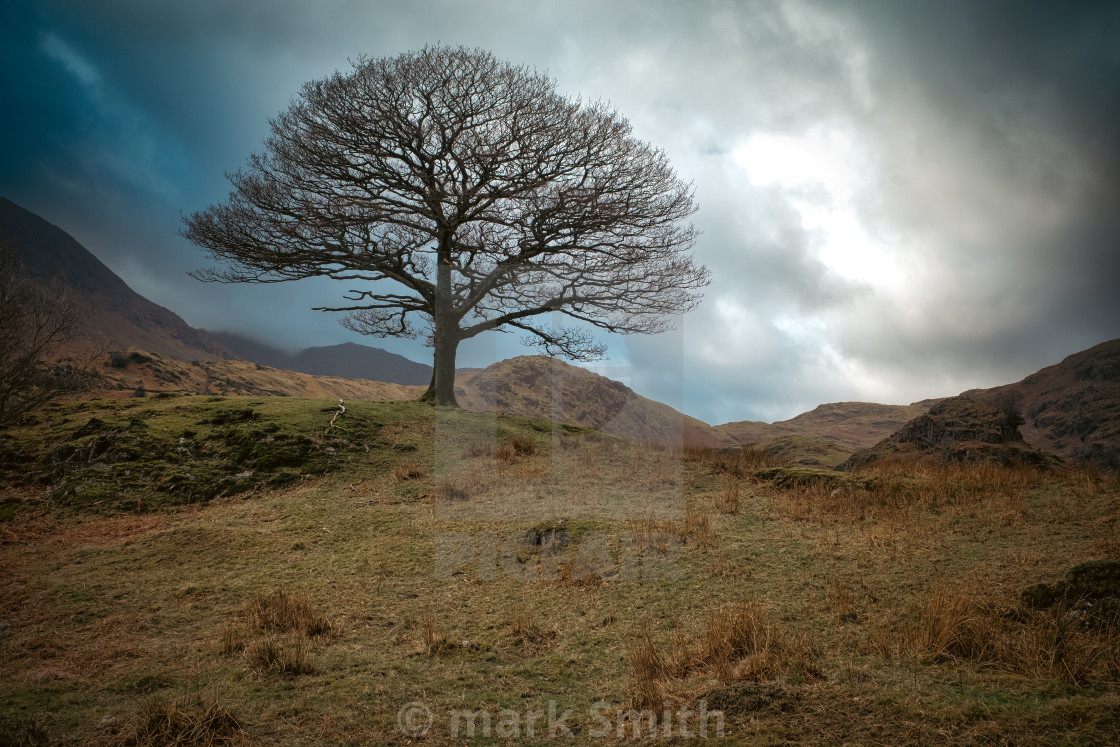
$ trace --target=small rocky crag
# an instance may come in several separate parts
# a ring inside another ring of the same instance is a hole
[[[965,392],[962,396],[995,405],[1012,403],[1025,419],[1020,429],[1029,444],[1057,455],[1075,465],[1090,466],[1103,471],[1120,471],[1120,338],[1075,354],[1016,383],[990,389]]]
[[[996,463],[1007,466],[1026,465],[1046,469],[1061,465],[1061,460],[1053,455],[1033,448],[1024,441],[1018,427],[1024,421],[1014,409],[1000,408],[963,397],[954,397],[939,402],[926,413],[913,419],[893,434],[872,447],[853,454],[839,469],[850,470],[886,459],[897,461],[917,461],[935,463]]]
[[[1038,583],[1022,591],[1021,599],[1023,606],[1030,609],[1046,609],[1062,604],[1069,606],[1068,616],[1088,623],[1113,624],[1120,622],[1120,558],[1087,562],[1070,569],[1065,580],[1052,584]]]

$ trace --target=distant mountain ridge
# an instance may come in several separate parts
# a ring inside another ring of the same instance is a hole
[[[432,367],[382,349],[350,342],[327,346],[309,347],[292,354],[244,336],[228,332],[209,332],[211,336],[233,351],[238,358],[263,365],[314,375],[361,379],[406,385],[428,385],[431,379]]]
[[[824,404],[787,420],[770,423],[755,421],[740,421],[714,426],[713,430],[722,441],[733,443],[753,443],[762,444],[792,436],[817,439],[830,442],[849,451],[871,446],[938,403],[940,399],[929,399],[906,405],[888,405],[860,402],[841,402]]]
[[[175,313],[150,301],[134,291],[119,277],[65,231],[8,200],[0,197],[0,240],[7,240],[17,249],[28,272],[34,277],[47,281],[58,278],[69,284],[88,306],[81,334],[95,344],[111,348],[138,348],[186,361],[199,358],[231,358],[232,353],[206,332],[192,327]]]

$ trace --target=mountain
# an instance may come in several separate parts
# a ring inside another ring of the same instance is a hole
[[[240,396],[283,396],[322,397],[376,401],[405,400],[418,398],[427,387],[408,386],[392,383],[314,375],[268,367],[240,360],[182,361],[152,353],[133,350],[127,355],[118,353],[105,356],[105,365],[99,368],[106,381],[106,386],[93,394],[97,396],[116,398],[165,393]]]
[[[0,239],[8,241],[17,249],[27,270],[32,276],[45,282],[58,280],[73,288],[87,308],[80,336],[108,348],[138,348],[181,360],[227,358],[233,354],[219,342],[204,331],[193,328],[173,312],[142,297],[65,231],[6,199],[0,197]]]
[[[584,369],[544,356],[522,356],[499,362],[481,370],[459,374],[456,378],[456,396],[460,405],[469,410],[537,417],[591,427],[630,440],[672,446],[688,445],[715,446],[720,442],[710,425],[685,415],[666,405],[638,395],[625,385]]]
[[[1018,428],[1021,419],[1015,412],[961,396],[941,400],[925,413],[913,419],[893,434],[870,448],[858,451],[838,468],[848,470],[886,459],[905,462],[966,463],[992,462],[1007,465],[1027,465],[1046,468],[1058,465],[1061,461],[1048,453],[1031,447],[1024,439]]]
[[[227,332],[214,332],[210,335],[223,344],[241,359],[277,368],[317,375],[369,380],[408,385],[428,385],[431,379],[432,367],[379,348],[349,342],[336,345],[306,348],[293,354],[236,334]]]
[[[1035,447],[1054,453],[1073,463],[1120,471],[1120,339],[1115,339],[1074,354],[1015,383],[989,389],[964,391],[963,396],[1000,407],[1017,409],[1025,421],[1021,428],[1025,441]]]
[[[844,402],[823,404],[810,411],[787,420],[770,423],[755,421],[740,421],[714,426],[713,430],[722,442],[745,444],[763,444],[793,436],[829,442],[850,452],[871,446],[900,428],[912,419],[924,413],[940,400],[930,399],[907,405],[888,405],[859,402]]]

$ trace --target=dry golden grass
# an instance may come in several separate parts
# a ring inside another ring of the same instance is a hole
[[[246,744],[400,744],[396,710],[413,699],[429,704],[437,720],[425,744],[454,744],[443,715],[455,709],[547,710],[548,699],[573,710],[582,736],[595,724],[579,716],[595,700],[659,709],[719,702],[726,711],[728,743],[913,743],[934,738],[957,744],[1109,743],[1120,720],[1120,657],[1115,629],[1087,626],[1060,610],[1023,610],[1018,593],[1032,584],[1058,582],[1077,562],[1116,556],[1120,490],[1110,477],[968,468],[889,467],[852,475],[767,464],[767,458],[707,451],[684,455],[596,436],[547,434],[544,425],[513,419],[477,421],[468,413],[439,414],[464,423],[448,444],[492,443],[469,459],[419,440],[428,410],[353,404],[378,422],[375,438],[398,444],[358,451],[345,474],[308,478],[286,489],[137,517],[36,510],[0,524],[0,648],[0,745],[21,734],[23,714],[37,715],[53,743],[101,743],[110,737],[96,726],[110,712],[125,725],[151,694],[170,697],[202,681],[237,711]],[[604,537],[609,570],[581,554],[583,541],[554,556],[556,574],[538,568],[545,553],[516,539],[562,518],[572,538]],[[331,637],[301,635],[316,626],[252,623],[257,603],[269,610],[258,618],[298,618],[297,589],[311,591],[310,612],[330,621]],[[433,574],[432,539],[454,533],[463,564],[447,577]],[[513,436],[536,440],[538,453],[514,457],[503,476],[495,450]],[[427,499],[441,478],[470,495],[441,513]],[[625,563],[654,558],[677,566],[680,576],[642,577]],[[424,465],[422,480],[397,480],[412,465]],[[734,512],[719,508],[735,487],[740,495]],[[511,510],[527,506],[553,513],[520,517]],[[282,584],[287,591],[254,598]]]
[[[424,470],[420,465],[414,462],[405,463],[394,465],[390,474],[393,482],[398,483],[424,478]]]
[[[661,707],[664,701],[664,688],[663,681],[668,674],[665,658],[648,635],[642,637],[629,653],[632,701],[636,708]]]
[[[828,595],[829,600],[833,607],[836,616],[838,620],[844,622],[852,620],[856,617],[852,611],[853,601],[851,593],[846,584],[840,578],[834,578],[829,582]]]
[[[431,494],[432,499],[438,503],[449,503],[469,500],[472,495],[470,489],[465,480],[449,476],[437,482]]]
[[[297,635],[282,637],[271,635],[255,641],[245,648],[245,660],[250,669],[261,673],[293,676],[311,674],[316,670],[310,658],[308,640],[302,635]]]
[[[519,644],[536,648],[549,646],[557,637],[558,633],[555,627],[547,627],[539,623],[531,613],[524,612],[509,620],[508,625],[511,635]]]
[[[721,681],[762,681],[793,673],[802,676],[818,677],[817,655],[805,634],[790,635],[774,621],[768,609],[757,600],[741,604],[721,607],[711,613],[704,631],[695,642],[678,632],[664,654],[649,635],[642,636],[630,651],[631,698],[635,708],[662,707],[673,681],[698,677],[702,681],[711,677]]]
[[[904,626],[898,648],[929,661],[956,659],[973,661],[1005,671],[1040,678],[1062,680],[1081,687],[1095,681],[1116,683],[1114,663],[1118,654],[1117,621],[1091,625],[1079,619],[1068,604],[1059,604],[1048,610],[1026,611],[988,601],[973,587],[963,586],[950,592],[938,583],[917,613],[917,619]],[[875,648],[891,650],[889,643],[877,642]]]
[[[916,514],[931,511],[961,515],[980,510],[1004,524],[1022,522],[1026,508],[1026,499],[1039,477],[1038,472],[1026,467],[1005,467],[990,464],[933,466],[885,461],[872,465],[847,478],[833,473],[807,472],[802,483],[795,487],[770,492],[771,506],[781,515],[793,521],[860,523],[870,521],[907,522]]]
[[[729,515],[737,513],[740,507],[741,499],[739,483],[737,479],[730,475],[726,475],[724,479],[724,490],[717,495],[715,501],[715,507],[718,512],[722,514]]]
[[[537,441],[531,438],[523,436],[512,436],[505,444],[515,456],[529,456],[534,455],[538,452]]]
[[[459,649],[460,647],[455,640],[441,631],[434,615],[428,615],[421,620],[418,627],[423,653],[430,655],[437,654],[445,654]]]
[[[728,475],[738,478],[745,476],[753,470],[761,468],[787,466],[789,461],[774,455],[761,446],[749,445],[740,447],[724,448],[685,446],[682,451],[683,459],[687,462],[696,464],[715,473]]]
[[[487,458],[492,459],[496,458],[496,447],[494,443],[486,441],[473,441],[465,446],[462,451],[463,458],[470,459],[476,459]]]
[[[122,747],[161,747],[175,745],[204,747],[223,745],[246,745],[250,743],[240,720],[233,710],[212,696],[188,695],[176,697],[156,696],[146,701],[135,715],[126,721],[121,730],[110,739],[110,744]]]
[[[680,536],[691,538],[699,548],[710,548],[713,544],[713,537],[708,515],[691,504],[687,504],[684,511],[683,525]]]
[[[230,624],[223,628],[220,651],[224,656],[232,656],[237,654],[244,650],[245,646],[245,630],[239,626]]]
[[[308,637],[316,637],[330,634],[332,630],[331,623],[327,618],[316,611],[310,599],[303,594],[292,594],[280,588],[275,594],[257,596],[249,606],[248,615],[250,625],[267,631],[282,632],[295,632]]]

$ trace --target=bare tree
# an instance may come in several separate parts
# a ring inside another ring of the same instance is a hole
[[[350,71],[306,84],[289,109],[273,119],[263,153],[252,155],[246,168],[228,176],[234,188],[227,201],[186,217],[183,235],[228,267],[194,273],[201,279],[229,282],[272,282],[319,276],[366,284],[345,294],[347,303],[319,310],[348,312],[343,326],[371,335],[416,337],[420,320],[434,349],[434,375],[426,397],[441,405],[454,405],[455,356],[459,342],[489,330],[523,330],[526,343],[575,359],[599,358],[605,350],[590,328],[620,333],[656,333],[670,328],[669,317],[694,308],[709,274],[690,254],[697,232],[686,220],[695,210],[691,186],[679,180],[664,153],[633,137],[628,121],[605,105],[568,99],[557,93],[552,79],[479,50],[434,46],[393,58],[359,59]],[[567,318],[564,325],[554,325],[555,313]]]
[[[22,415],[60,396],[87,390],[96,378],[90,371],[86,361],[77,364],[53,363],[49,359],[61,344],[74,338],[81,313],[80,304],[73,293],[61,285],[34,280],[25,271],[17,251],[10,243],[0,240],[0,427],[17,422]]]

